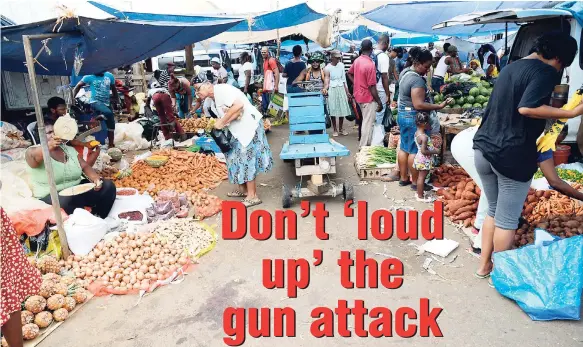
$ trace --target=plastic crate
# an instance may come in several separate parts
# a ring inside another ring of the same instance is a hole
[[[379,168],[373,167],[375,168],[363,168],[359,167],[356,161],[354,165],[360,180],[381,180],[382,176],[387,176],[393,171],[397,164],[393,164],[390,166]]]

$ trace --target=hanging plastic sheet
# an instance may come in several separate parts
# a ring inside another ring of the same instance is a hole
[[[544,242],[540,242],[541,235],[540,230],[537,230],[538,245],[528,246],[517,249],[494,254],[494,270],[491,275],[493,283],[499,293],[513,300],[534,320],[579,320],[581,312],[581,298],[583,287],[583,236],[570,237],[566,239],[556,240],[552,236]]]

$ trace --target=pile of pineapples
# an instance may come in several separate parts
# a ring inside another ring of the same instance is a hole
[[[54,256],[44,256],[38,259],[30,257],[29,262],[40,270],[42,274],[42,283],[39,292],[35,295],[29,296],[22,304],[21,319],[23,336],[25,340],[31,340],[40,335],[42,329],[49,327],[54,322],[60,322],[66,320],[71,312],[77,305],[85,302],[89,296],[86,290],[87,282],[77,279],[73,276],[61,275],[61,271],[63,263],[58,261]],[[2,347],[7,346],[6,340],[2,337]]]

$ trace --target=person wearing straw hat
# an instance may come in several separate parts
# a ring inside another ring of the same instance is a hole
[[[330,54],[331,62],[324,68],[324,87],[322,91],[323,95],[328,95],[328,110],[332,121],[333,131],[333,136],[337,137],[339,133],[345,136],[348,135],[348,131],[343,130],[343,122],[345,117],[351,114],[349,103],[350,94],[347,86],[343,63],[341,62],[342,56],[342,52],[334,50]],[[338,128],[336,123],[338,117]]]

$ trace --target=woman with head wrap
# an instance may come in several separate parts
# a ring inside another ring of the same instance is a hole
[[[485,72],[484,71],[481,67],[481,65],[478,59],[474,59],[470,61],[470,67],[473,71],[473,75],[478,77],[485,76]]]

